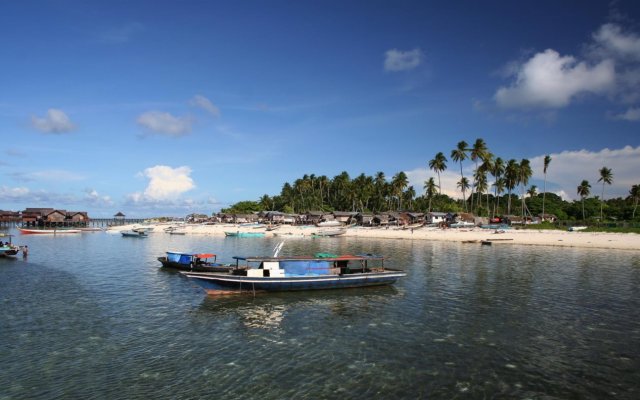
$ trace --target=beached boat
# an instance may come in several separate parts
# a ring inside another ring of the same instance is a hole
[[[120,232],[123,237],[132,237],[143,238],[148,237],[148,233],[144,230],[126,230]]]
[[[225,231],[225,236],[230,237],[248,238],[259,237],[263,237],[265,236],[265,232],[243,232],[239,231],[233,232]]]
[[[572,232],[577,231],[579,231],[587,229],[587,226],[573,226],[569,228],[568,227],[568,231]]]
[[[79,229],[59,228],[46,229],[29,228],[17,228],[23,234],[66,234],[79,233],[83,232]]]
[[[343,235],[347,232],[346,231],[345,229],[336,229],[332,230],[325,230],[319,231],[312,233],[312,237],[334,237]]]
[[[511,228],[509,225],[505,224],[484,224],[480,226],[483,229],[491,229],[496,230],[496,229],[500,230],[511,229]]]
[[[453,223],[448,226],[451,228],[471,228],[476,226],[475,224],[471,222],[462,221],[460,222]]]
[[[233,268],[234,264],[228,264],[218,263],[216,254],[208,253],[188,253],[167,251],[165,257],[158,257],[159,260],[164,268],[169,268],[188,271],[205,272],[227,272]]]
[[[304,233],[283,232],[274,232],[273,235],[275,237],[293,238],[292,237],[298,238],[305,237]]]
[[[12,244],[12,235],[6,234],[0,234],[0,257],[9,256],[15,256],[20,251],[20,247]]]
[[[316,226],[319,227],[338,227],[343,225],[341,222],[334,220],[330,221],[325,221],[316,223]]]
[[[186,233],[187,232],[183,231],[174,230],[172,231],[167,232],[171,235],[185,235]]]
[[[403,271],[384,267],[384,257],[369,254],[363,255],[347,255],[339,256],[328,254],[318,254],[314,257],[235,257],[236,263],[231,271],[224,273],[181,272],[186,276],[192,279],[209,294],[231,294],[244,292],[269,291],[288,291],[349,288],[392,284],[407,274]]]

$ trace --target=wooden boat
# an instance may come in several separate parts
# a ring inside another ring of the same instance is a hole
[[[316,223],[316,226],[319,227],[338,227],[343,225],[342,223],[338,221],[333,220],[331,221],[325,221]]]
[[[587,229],[587,226],[573,226],[569,228],[568,227],[568,231],[573,232]]]
[[[458,222],[450,224],[450,228],[471,228],[476,226],[474,223],[463,221],[459,222]]]
[[[229,272],[223,273],[193,272],[181,272],[200,286],[209,294],[232,294],[246,292],[250,293],[258,291],[289,291],[348,288],[393,284],[401,277],[406,277],[406,273],[400,270],[385,268],[383,257],[369,254],[361,255],[318,255],[314,257],[305,256],[297,257],[234,257],[236,264]]]
[[[167,232],[171,235],[184,235],[187,233],[184,231],[180,231],[175,230]]]
[[[225,231],[225,236],[228,237],[248,238],[257,237],[263,237],[265,236],[265,232],[243,232],[239,231],[233,232]]]
[[[6,234],[0,234],[0,257],[9,256],[14,256],[18,254],[20,250],[20,247],[12,244],[12,235]],[[8,241],[4,242],[1,238],[8,238]]]
[[[79,233],[83,232],[79,229],[60,228],[46,229],[41,229],[33,228],[31,229],[27,228],[17,228],[23,234],[64,234]]]
[[[312,233],[312,237],[334,237],[338,236],[343,235],[346,233],[346,229],[338,229],[334,230],[327,230],[319,231]]]
[[[216,254],[208,253],[188,253],[167,251],[165,257],[158,257],[159,260],[164,268],[169,268],[188,271],[205,272],[227,272],[233,268],[234,264],[228,264],[218,263],[216,260]]]
[[[148,233],[144,230],[124,230],[126,231],[121,231],[121,235],[124,237],[132,237],[143,238],[148,237]]]

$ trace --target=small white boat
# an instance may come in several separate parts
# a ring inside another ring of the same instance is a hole
[[[139,230],[126,230],[119,233],[121,233],[123,237],[134,237],[143,238],[148,237],[148,235],[146,231],[142,230],[138,231]]]
[[[341,222],[333,220],[334,221],[325,221],[317,223],[316,224],[317,227],[338,227],[343,225]]]
[[[572,232],[577,231],[579,231],[587,229],[587,227],[585,226],[574,226],[569,228],[568,227],[568,231]]]
[[[23,234],[63,234],[80,233],[83,232],[79,229],[53,228],[54,229],[21,228],[17,229]]]

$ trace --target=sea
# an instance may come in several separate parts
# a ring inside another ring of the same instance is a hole
[[[640,399],[640,251],[626,251],[511,245],[482,246],[478,244],[433,241],[350,238],[294,238],[286,240],[281,255],[298,255],[325,252],[344,254],[373,253],[386,256],[386,266],[405,270],[408,275],[389,287],[211,297],[178,272],[161,269],[157,258],[167,251],[214,252],[220,261],[232,261],[232,256],[271,255],[280,238],[228,238],[216,236],[172,235],[153,231],[148,238],[128,238],[104,232],[62,235],[21,235],[14,231],[13,243],[30,246],[28,258],[0,258],[0,399],[536,399]]]

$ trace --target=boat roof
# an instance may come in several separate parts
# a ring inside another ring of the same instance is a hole
[[[371,254],[361,254],[357,255],[333,255],[328,257],[306,256],[281,256],[277,257],[267,256],[233,256],[234,259],[248,262],[281,261],[348,261],[371,260],[384,260],[383,256]]]
[[[167,254],[177,254],[181,255],[194,256],[200,258],[207,258],[216,257],[216,254],[212,253],[193,253],[174,251],[166,251]]]

